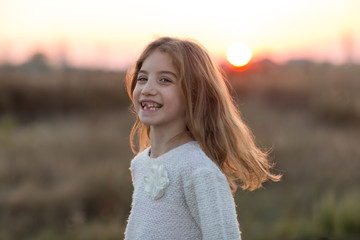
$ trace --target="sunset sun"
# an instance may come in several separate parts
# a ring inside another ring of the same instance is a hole
[[[227,54],[227,58],[229,62],[233,65],[237,67],[240,67],[246,65],[250,60],[252,56],[252,54],[250,48],[246,45],[242,43],[238,43],[231,45],[228,49]]]

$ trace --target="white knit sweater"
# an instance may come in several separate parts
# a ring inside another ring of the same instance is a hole
[[[240,240],[240,234],[234,202],[226,177],[220,170],[213,161],[208,158],[197,143],[192,141],[175,148],[156,158],[149,158],[149,148],[136,156],[132,161],[130,167],[134,189],[132,207],[125,234],[125,240],[150,240],[155,239],[172,240],[179,239],[184,240],[189,239],[219,240],[223,239]]]

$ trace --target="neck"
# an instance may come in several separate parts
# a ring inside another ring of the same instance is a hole
[[[176,131],[170,131],[166,129],[158,129],[154,127],[151,127],[151,151],[150,155],[153,159],[167,152],[172,149],[188,142],[192,140],[192,139],[189,135],[185,129],[183,129]]]

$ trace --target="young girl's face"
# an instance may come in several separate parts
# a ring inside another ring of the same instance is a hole
[[[135,109],[141,122],[152,127],[164,128],[170,131],[172,129],[181,131],[185,129],[185,103],[183,95],[180,89],[178,75],[177,71],[172,62],[170,55],[160,51],[156,50],[146,58],[142,65],[137,77],[137,82],[133,94],[133,101]]]

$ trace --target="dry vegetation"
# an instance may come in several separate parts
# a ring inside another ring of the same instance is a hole
[[[128,167],[132,156],[127,139],[133,122],[128,109],[129,103],[124,88],[124,73],[111,72],[70,70],[62,71],[21,71],[14,68],[0,70],[0,239],[68,240],[97,239],[122,239],[127,217],[130,209],[132,187]],[[360,151],[358,142],[360,138],[360,66],[335,66],[305,62],[278,66],[267,61],[250,67],[246,72],[226,71],[244,118],[256,135],[258,144],[265,148],[273,147],[272,156],[277,161],[277,168],[285,175],[281,183],[266,183],[264,189],[253,192],[238,191],[236,197],[239,219],[244,239],[358,239],[360,235],[360,194],[359,187]]]
[[[122,235],[126,218],[130,207],[131,185],[127,162],[133,156],[128,147],[128,136],[130,125],[128,113],[124,110],[117,112],[99,112],[77,116],[55,117],[41,119],[23,124],[10,115],[4,116],[1,121],[0,156],[0,210],[0,239],[29,239],[29,235],[41,239],[38,235],[60,231],[62,239],[113,239]],[[50,239],[57,239],[54,234]]]

